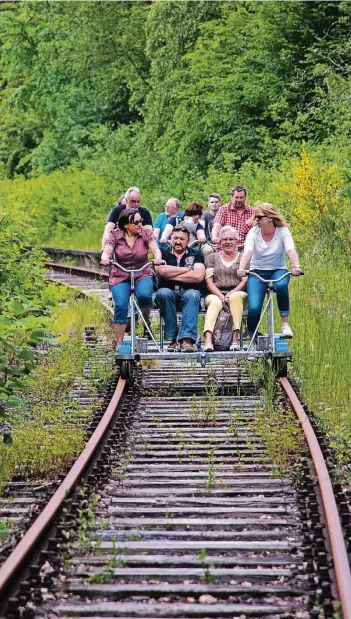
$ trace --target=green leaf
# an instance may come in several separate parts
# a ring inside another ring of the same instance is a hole
[[[39,329],[35,329],[31,332],[30,337],[31,339],[35,338],[36,339],[42,338],[45,334],[45,329],[41,328],[37,328]]]
[[[6,326],[13,326],[13,322],[8,318],[4,316],[1,316],[0,319],[0,327],[1,325]]]
[[[13,440],[11,435],[7,433],[3,435],[3,443],[7,446],[12,446],[13,444]]]
[[[60,338],[52,337],[46,337],[42,340],[50,344],[54,345],[58,345],[59,343],[63,343]]]
[[[18,356],[19,359],[22,359],[28,361],[34,361],[35,359],[34,355],[28,350],[22,350],[20,354]]]
[[[63,335],[58,338],[59,343],[62,344],[66,343],[68,340],[69,342],[70,336],[68,335]]]
[[[25,404],[25,401],[21,398],[17,396],[12,395],[7,399],[7,403],[14,406],[21,405]]]
[[[26,386],[24,382],[20,380],[14,380],[7,383],[6,382],[6,386],[9,391],[11,390],[18,389],[22,389]]]
[[[23,305],[16,300],[12,300],[9,304],[9,308],[12,310],[16,317],[24,313],[25,311],[25,309]]]

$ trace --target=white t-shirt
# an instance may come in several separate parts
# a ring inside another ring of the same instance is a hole
[[[262,238],[261,230],[257,225],[248,232],[245,242],[244,251],[248,250],[253,252],[250,264],[250,269],[269,270],[286,269],[285,253],[294,248],[294,242],[291,234],[289,230],[286,226],[282,227],[276,227],[274,236],[270,242],[266,242]]]

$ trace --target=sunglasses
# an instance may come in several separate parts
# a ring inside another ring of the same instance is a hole
[[[261,215],[256,215],[255,218],[258,222],[259,221],[263,219],[263,218],[267,216]]]
[[[136,225],[140,225],[138,224],[142,225],[143,221],[143,219],[137,219],[139,220],[130,221],[129,223]]]

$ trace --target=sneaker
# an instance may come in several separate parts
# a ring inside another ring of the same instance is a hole
[[[290,339],[293,337],[293,333],[288,323],[283,323],[282,326],[282,335],[284,339]]]
[[[210,341],[209,343],[205,343],[203,347],[204,352],[212,352],[214,351],[214,347],[212,343]]]
[[[253,342],[250,347],[247,358],[248,361],[255,361],[256,359],[256,357],[254,356],[257,350],[257,346],[256,342]]]
[[[239,351],[240,349],[240,344],[236,342],[237,343],[232,343],[229,350],[232,351]]]
[[[172,339],[167,348],[167,352],[176,352],[178,347],[177,341],[174,337],[174,339]]]
[[[193,341],[189,338],[182,338],[184,339],[180,340],[180,348],[181,352],[192,353],[190,352],[195,352],[195,349]]]

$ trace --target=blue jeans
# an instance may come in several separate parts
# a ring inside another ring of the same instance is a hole
[[[181,323],[178,335],[179,340],[186,338],[196,341],[198,329],[198,315],[200,307],[200,301],[201,297],[199,291],[194,289],[181,290],[177,292],[168,288],[160,288],[156,293],[155,299],[160,311],[160,315],[165,321],[165,339],[176,339],[178,330],[176,311],[182,311],[182,316]]]
[[[128,279],[110,287],[114,302],[114,313],[113,324],[123,324],[127,323],[128,310],[130,294],[130,280]],[[153,294],[153,281],[151,277],[146,277],[135,282],[135,292],[140,308],[147,309],[153,306],[152,292]]]
[[[267,285],[256,278],[252,275],[249,275],[247,284],[248,302],[248,319],[247,326],[248,334],[252,335],[254,332],[258,324],[267,288]],[[274,284],[273,288],[276,293],[278,308],[281,316],[289,316],[289,297],[288,284],[290,279],[290,275],[278,283]],[[287,269],[269,270],[261,270],[255,269],[253,271],[265,279],[277,279],[287,272]]]

